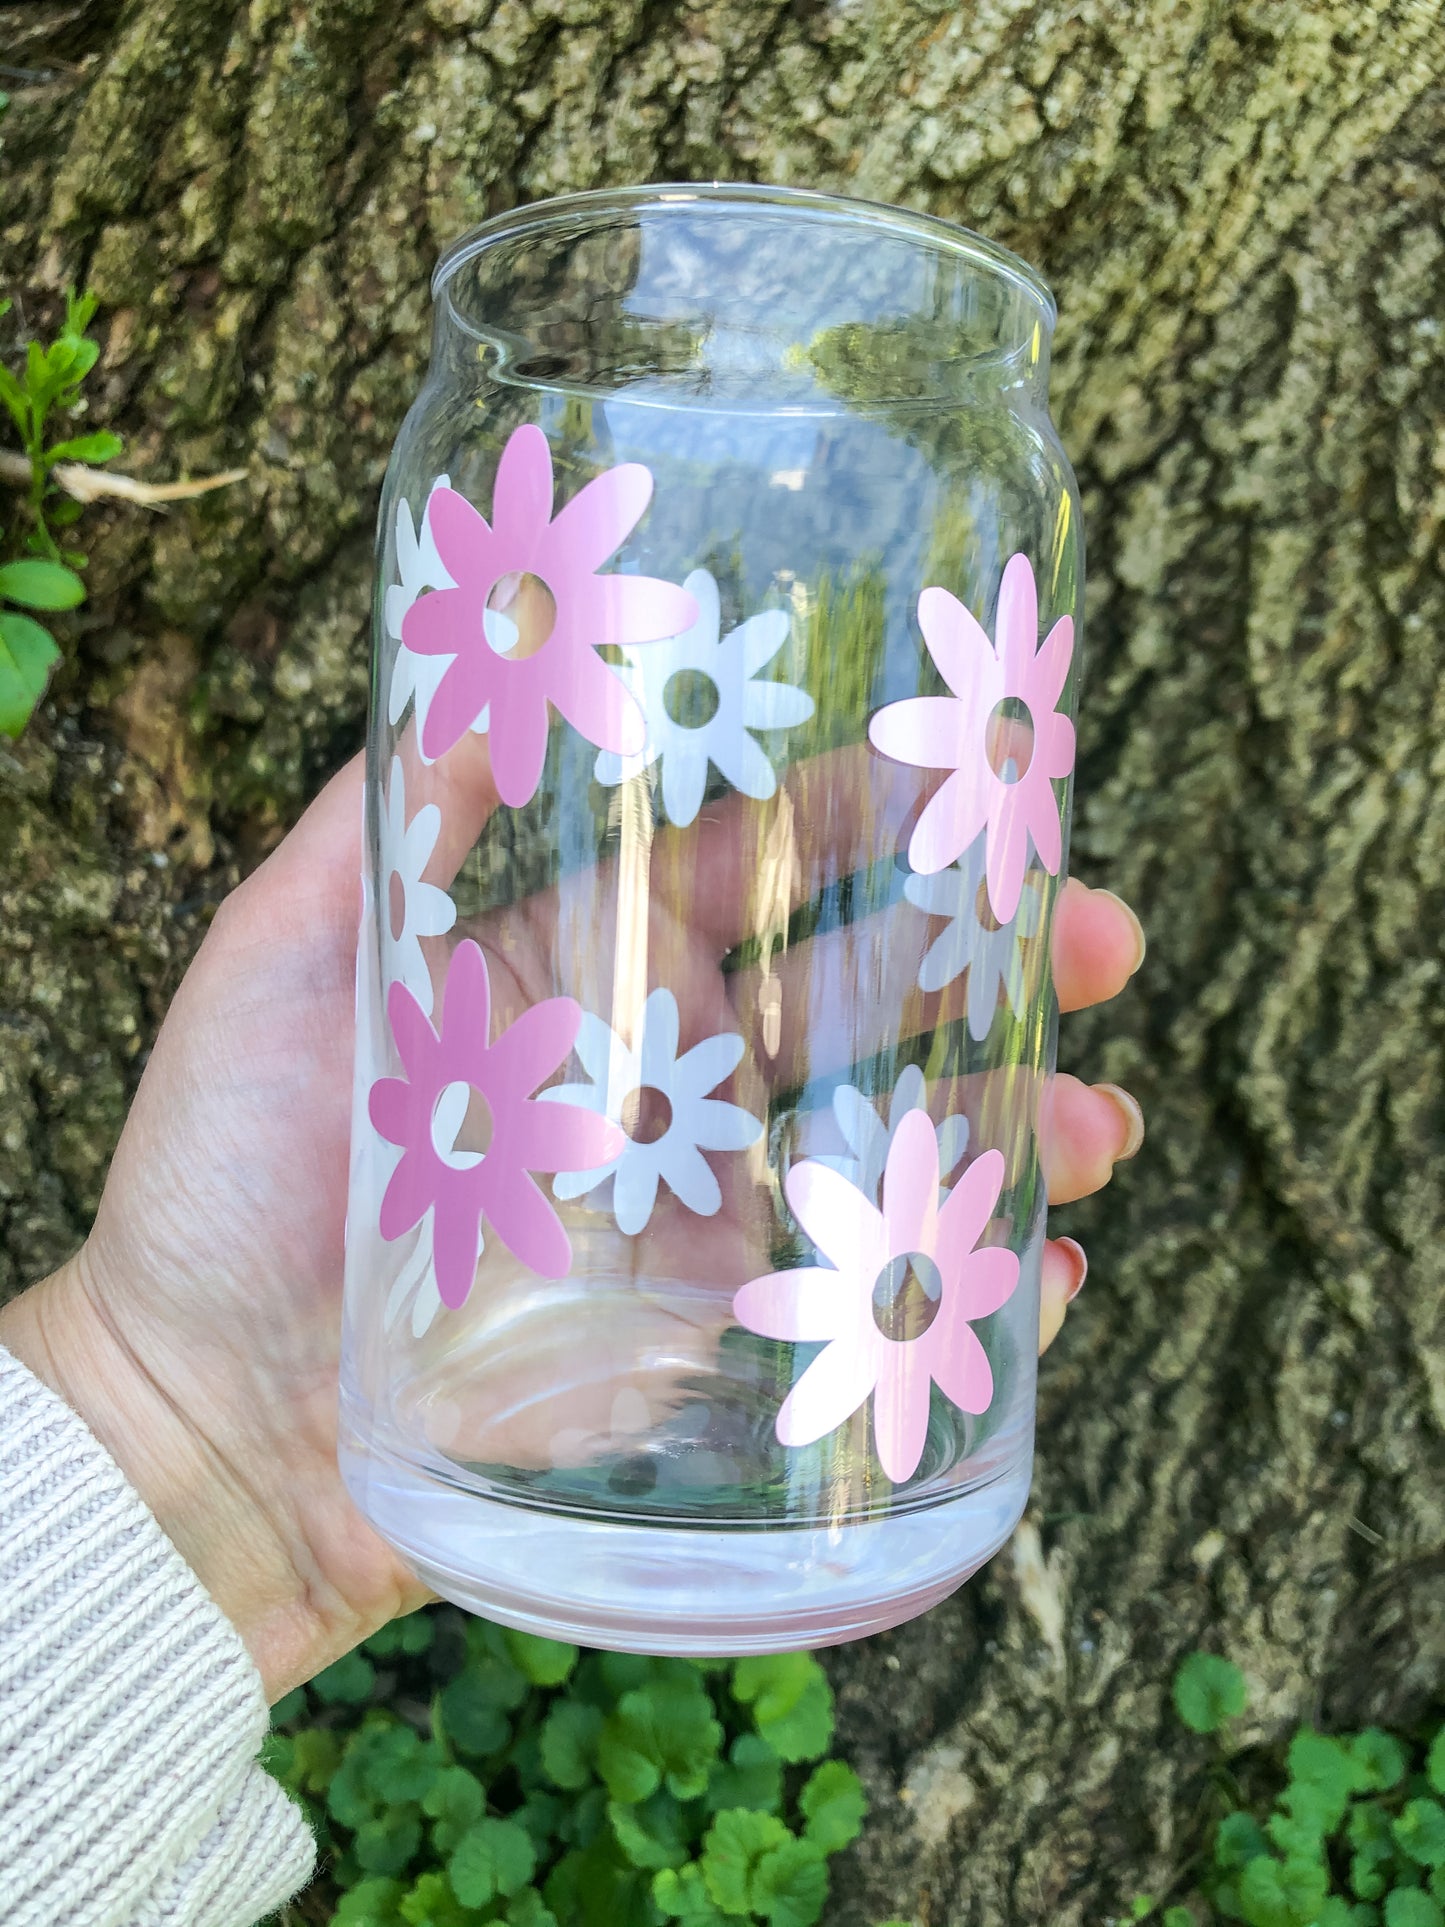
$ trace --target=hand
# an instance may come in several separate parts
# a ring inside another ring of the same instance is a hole
[[[354,1509],[336,1469],[336,1383],[350,1110],[361,768],[358,758],[331,783],[277,850],[223,905],[167,1016],[127,1122],[90,1238],[66,1267],[0,1312],[0,1339],[87,1419],[245,1640],[274,1699],[394,1616],[424,1602],[424,1590]],[[1060,1204],[1097,1190],[1143,1135],[1137,1107],[1121,1093],[1058,1076],[1040,1122],[1051,1201]],[[1061,893],[1052,931],[1055,984],[1064,1010],[1099,1003],[1119,992],[1143,956],[1139,925],[1118,899],[1071,881]],[[1052,1339],[1083,1276],[1083,1253],[1070,1240],[1049,1242],[1043,1264],[1043,1343]],[[757,850],[719,836],[708,818],[710,866],[756,862]],[[678,849],[676,876],[699,875],[697,848]],[[506,915],[546,919],[559,909],[539,902]],[[919,1000],[917,1022],[938,1021],[938,1000]],[[505,918],[491,920],[486,937],[505,949]],[[803,811],[800,855],[806,884],[808,827]]]

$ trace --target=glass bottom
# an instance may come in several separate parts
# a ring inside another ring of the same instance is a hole
[[[847,1524],[715,1529],[569,1516],[461,1491],[426,1467],[408,1464],[344,1429],[340,1453],[342,1475],[360,1510],[430,1588],[462,1608],[527,1632],[612,1650],[676,1656],[741,1656],[840,1643],[888,1629],[928,1610],[958,1588],[1005,1543],[1025,1508],[1031,1475],[1031,1440],[995,1478],[931,1506]]]

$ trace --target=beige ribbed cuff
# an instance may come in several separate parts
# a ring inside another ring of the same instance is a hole
[[[315,1848],[299,1812],[254,1762],[268,1719],[260,1678],[237,1634],[80,1418],[0,1347],[0,1839],[0,1921],[16,1927],[247,1927],[280,1905],[309,1877]]]

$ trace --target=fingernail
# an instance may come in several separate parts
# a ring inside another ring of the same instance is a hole
[[[1107,898],[1115,904],[1129,923],[1135,939],[1135,959],[1129,974],[1135,975],[1145,960],[1147,952],[1147,939],[1142,925],[1136,913],[1128,903],[1112,891],[1100,890],[1098,894]]]
[[[1087,1278],[1089,1266],[1087,1254],[1081,1244],[1070,1238],[1059,1238],[1056,1243],[1071,1254],[1074,1261],[1076,1274],[1065,1293],[1065,1303],[1071,1302],[1078,1295]]]
[[[1123,1146],[1116,1154],[1115,1161],[1126,1161],[1135,1157],[1143,1144],[1145,1136],[1145,1124],[1142,1110],[1138,1102],[1129,1092],[1115,1085],[1105,1083],[1094,1086],[1096,1090],[1110,1098],[1118,1107],[1124,1117],[1126,1125],[1126,1136]]]

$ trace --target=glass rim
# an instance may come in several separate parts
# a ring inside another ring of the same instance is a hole
[[[782,185],[714,182],[671,182],[582,191],[525,203],[492,217],[467,231],[441,253],[430,281],[434,301],[461,267],[500,241],[564,226],[577,217],[649,212],[660,214],[679,207],[794,211],[827,222],[892,233],[994,273],[1036,304],[1045,328],[1051,332],[1057,321],[1057,304],[1048,283],[1021,255],[949,219],[883,202]]]

